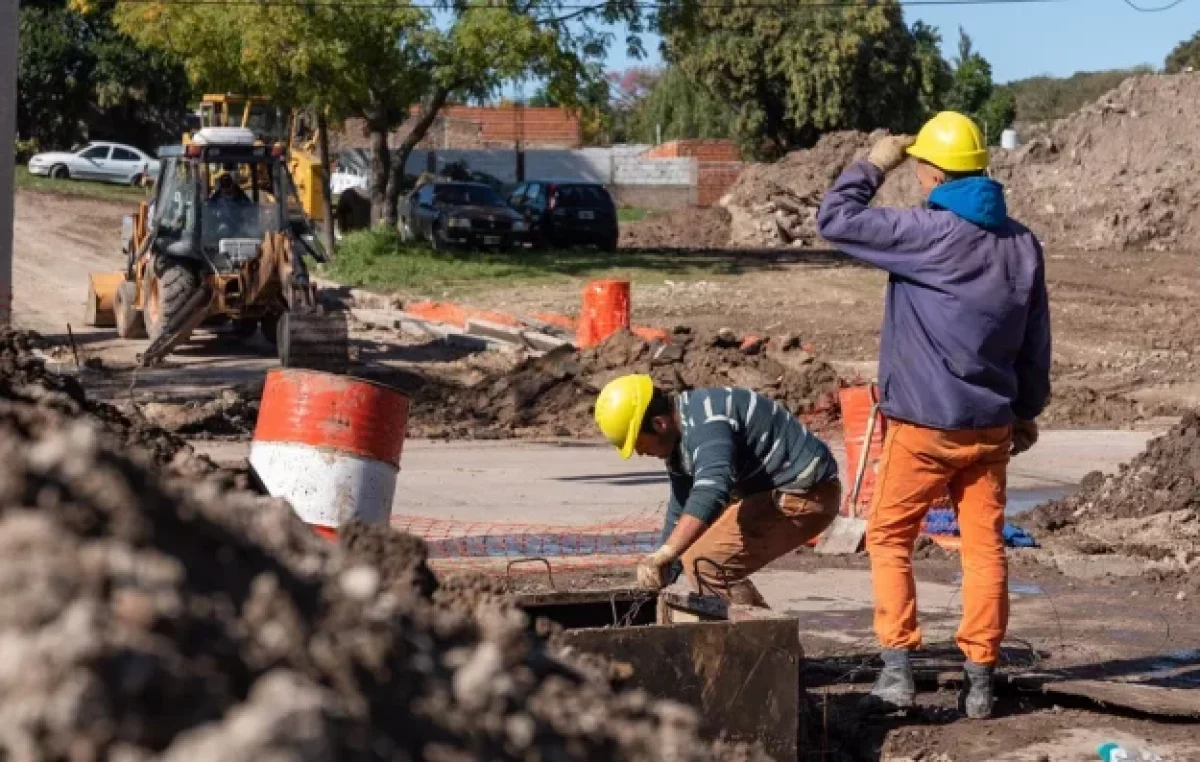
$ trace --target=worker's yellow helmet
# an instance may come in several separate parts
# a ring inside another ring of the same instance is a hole
[[[907,151],[909,155],[949,172],[976,172],[988,168],[989,158],[985,137],[974,121],[962,114],[946,110],[936,115],[925,124],[919,132],[915,142]]]
[[[623,458],[629,458],[632,454],[654,391],[653,381],[649,375],[635,374],[618,377],[606,384],[597,397],[594,415],[597,424],[608,441],[618,448]]]

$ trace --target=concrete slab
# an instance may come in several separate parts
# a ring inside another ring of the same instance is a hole
[[[647,512],[662,515],[669,494],[663,465],[654,459],[635,457],[625,462],[607,445],[589,442],[534,443],[509,441],[447,442],[412,440],[406,442],[393,512],[432,518],[579,525],[596,524]],[[1131,431],[1048,431],[1031,453],[1015,459],[1010,469],[1010,510],[1023,509],[1065,493],[1092,469],[1110,471],[1142,450],[1151,433]],[[195,442],[197,449],[227,463],[247,457],[249,443]],[[839,442],[831,443],[844,470],[845,454]]]

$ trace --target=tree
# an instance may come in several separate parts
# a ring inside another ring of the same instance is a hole
[[[1180,43],[1172,50],[1165,60],[1164,69],[1167,74],[1179,73],[1191,69],[1200,68],[1200,32],[1196,32],[1191,38]]]
[[[628,122],[629,139],[638,142],[654,142],[660,135],[663,140],[685,139],[728,138],[731,134],[734,116],[730,108],[677,68],[669,67],[659,75],[649,90],[642,95],[630,112]]]
[[[87,138],[113,138],[149,149],[181,129],[191,93],[181,64],[162,53],[141,48],[112,25],[111,6],[80,9],[53,2],[23,3],[20,12],[20,36],[18,90],[18,134],[43,146],[67,146]]]
[[[984,131],[990,144],[994,145],[999,143],[1002,132],[1014,123],[1017,111],[1015,95],[1011,87],[997,87],[989,98],[974,115],[980,126]]]
[[[1034,77],[1009,83],[1007,87],[1013,91],[1016,102],[1017,119],[1023,123],[1034,123],[1065,117],[1119,85],[1129,77],[1150,74],[1154,71],[1150,66],[1128,69],[1092,72],[1079,72],[1067,78],[1058,78],[1046,76]]]
[[[847,4],[841,9],[821,0],[800,0],[794,7],[709,4],[691,0],[673,0],[660,8],[659,17],[666,40],[668,59],[735,111],[734,128],[748,150],[773,153],[810,145],[824,132],[840,129],[870,129],[881,127],[909,133],[921,124],[941,78],[941,66],[929,54],[930,28],[908,29],[898,0],[882,0],[868,4]]]
[[[1001,132],[1012,124],[1016,115],[1016,100],[1010,88],[996,88],[993,82],[991,64],[980,54],[974,50],[971,38],[960,26],[960,39],[950,88],[945,97],[945,107],[968,115],[982,128],[989,143],[998,142]]]

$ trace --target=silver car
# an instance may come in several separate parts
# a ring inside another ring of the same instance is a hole
[[[46,176],[58,179],[80,179],[132,185],[139,185],[143,179],[156,177],[159,169],[159,161],[152,156],[132,146],[114,143],[96,141],[73,153],[61,152],[36,153],[27,163],[30,174]]]

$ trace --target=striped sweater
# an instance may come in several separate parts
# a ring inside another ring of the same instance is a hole
[[[773,490],[804,492],[820,482],[838,476],[837,464],[828,447],[785,408],[774,401],[748,389],[724,387],[693,390],[677,395],[677,406],[682,428],[682,437],[677,451],[668,462],[671,491],[664,536],[669,535],[680,516],[685,513],[710,523],[736,498]]]

